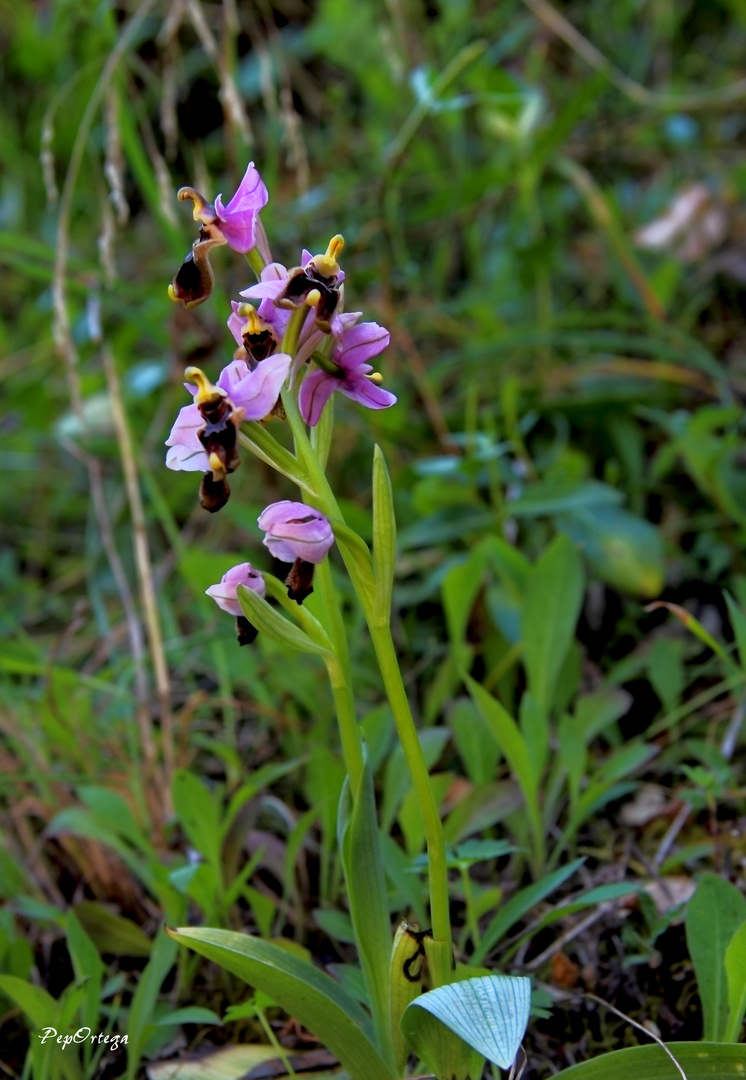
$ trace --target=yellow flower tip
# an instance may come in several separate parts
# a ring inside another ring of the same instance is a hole
[[[225,478],[226,474],[226,470],[224,465],[217,453],[213,451],[209,456],[209,466],[212,472],[214,481],[219,481]]]
[[[344,248],[345,242],[342,234],[337,234],[330,240],[325,254],[315,256],[313,262],[316,269],[323,277],[331,277],[335,276],[339,273],[340,269],[338,258]]]
[[[214,219],[213,208],[206,201],[202,195],[193,188],[188,186],[184,186],[177,191],[177,198],[181,201],[192,201],[193,205],[193,217],[195,221],[206,223]]]
[[[213,385],[201,369],[194,366],[189,366],[185,371],[185,379],[189,382],[195,384],[198,388],[198,392],[195,396],[194,403],[198,405],[216,401],[220,398],[225,396],[225,392],[218,387]]]
[[[380,385],[383,381],[383,375],[379,372],[371,372],[366,376],[374,383]]]
[[[239,313],[247,319],[242,329],[242,334],[255,336],[260,334],[268,328],[268,324],[258,314],[255,308],[249,304],[239,306]]]
[[[329,242],[326,253],[327,257],[337,259],[343,250],[345,245],[344,237],[340,234],[336,234]]]
[[[311,289],[305,298],[305,303],[310,307],[316,308],[321,300],[321,292],[317,289]]]
[[[172,283],[168,284],[168,295],[171,300],[178,303],[180,299],[177,294]]]

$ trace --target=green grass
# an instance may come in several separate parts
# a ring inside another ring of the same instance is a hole
[[[329,470],[350,525],[371,539],[371,447],[382,445],[392,476],[400,542],[394,596],[396,641],[453,852],[452,905],[460,961],[531,973],[556,996],[589,989],[669,1038],[698,1037],[702,1022],[678,898],[707,870],[728,877],[742,861],[744,653],[744,340],[742,70],[746,20],[742,3],[548,5],[543,0],[350,5],[342,0],[268,5],[189,5],[88,3],[6,4],[0,133],[0,374],[4,381],[0,657],[0,978],[0,1039],[12,1074],[42,1078],[76,1075],[72,1051],[50,1057],[32,1038],[41,1024],[132,1032],[137,1053],[80,1057],[84,1077],[137,1075],[140,1054],[158,1056],[181,1031],[188,1046],[260,1040],[282,1015],[265,1001],[221,1028],[210,1021],[243,1001],[244,988],[158,935],[162,922],[204,924],[292,939],[303,954],[334,965],[351,994],[359,983],[335,829],[344,772],[324,668],[313,656],[287,655],[265,636],[239,651],[229,621],[202,594],[234,562],[261,557],[254,522],[265,503],[294,495],[246,454],[227,509],[206,522],[192,475],[165,471],[163,442],[184,399],[182,369],[197,362],[214,376],[232,354],[225,313],[252,274],[228,248],[216,252],[216,293],[192,313],[170,303],[165,289],[194,237],[190,212],[174,198],[182,183],[229,195],[252,157],[271,191],[264,219],[275,255],[289,266],[343,232],[349,303],[393,332],[383,366],[399,406],[378,414],[340,405]],[[363,623],[335,561],[381,815],[391,915],[424,917],[424,837]],[[574,997],[530,1025],[527,1049],[534,1076],[637,1039],[619,1020]],[[692,183],[705,183],[724,230],[696,253],[640,248],[634,236]],[[696,623],[645,606],[658,598],[684,607]],[[663,899],[655,906],[645,886],[663,876]]]

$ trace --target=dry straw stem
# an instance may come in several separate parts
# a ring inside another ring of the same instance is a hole
[[[571,182],[584,198],[589,211],[596,224],[606,236],[630,282],[639,295],[648,314],[658,322],[665,321],[666,313],[660,301],[648,281],[625,233],[614,212],[589,171],[577,163],[567,158],[560,158],[556,165],[557,171]]]
[[[134,449],[121,394],[121,389],[114,359],[109,348],[104,344],[102,351],[104,365],[132,522],[133,542],[141,599],[154,669],[162,730],[165,773],[164,802],[169,799],[174,766],[173,725],[170,698],[170,681],[161,632],[143,502],[138,480]]]
[[[695,110],[731,104],[746,97],[746,79],[742,79],[718,89],[679,94],[653,91],[632,79],[619,69],[546,0],[522,0],[525,4],[544,25],[564,41],[594,69],[606,75],[610,82],[629,98],[640,105],[668,111]]]
[[[78,128],[60,199],[57,227],[53,291],[55,343],[65,365],[73,411],[82,426],[84,422],[83,399],[77,365],[77,353],[71,336],[66,291],[70,220],[73,195],[91,127],[116,70],[136,35],[140,26],[155,5],[156,0],[143,0],[122,33],[107,60],[89,99]],[[116,547],[107,508],[99,462],[68,440],[63,444],[87,469],[93,505],[103,545],[111,568],[127,623],[135,673],[135,681],[138,704],[137,713],[142,751],[147,769],[155,764],[156,754],[147,706],[147,683],[142,635],[129,584]]]

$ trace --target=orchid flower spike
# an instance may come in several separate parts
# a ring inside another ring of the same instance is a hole
[[[257,630],[244,615],[237,594],[237,585],[242,585],[252,590],[263,598],[266,594],[266,585],[263,577],[248,561],[229,569],[222,577],[219,583],[208,588],[205,593],[212,598],[222,610],[236,617],[237,638],[240,645],[249,644],[256,638]]]
[[[187,387],[194,396],[194,403],[181,409],[166,443],[169,449],[165,464],[173,470],[196,471],[205,473],[199,494],[203,507],[211,512],[218,510],[228,501],[230,490],[226,477],[239,466],[237,439],[238,428],[243,420],[263,420],[273,412],[290,369],[291,359],[286,353],[276,353],[265,360],[252,371],[243,360],[235,360],[222,371],[216,385],[211,384],[200,368],[189,367],[185,377],[197,388]]]
[[[396,403],[396,396],[379,385],[381,376],[374,372],[368,361],[383,352],[390,342],[390,333],[374,321],[355,325],[360,316],[359,312],[339,315],[337,320],[341,330],[329,357],[318,356],[319,368],[308,372],[300,388],[298,404],[301,414],[309,426],[316,426],[326,403],[337,390],[360,405],[377,410],[387,408]]]
[[[214,204],[209,203],[197,190],[189,186],[180,188],[177,195],[180,201],[192,201],[194,220],[200,224],[199,235],[168,289],[170,299],[181,302],[188,308],[198,305],[211,295],[213,284],[213,276],[208,255],[212,247],[226,244],[239,253],[246,254],[257,245],[259,212],[268,203],[268,192],[255,166],[251,161],[235,194],[225,206],[220,195],[216,196]]]
[[[288,596],[299,604],[313,591],[312,581],[314,565],[322,561],[334,543],[334,536],[329,519],[319,511],[302,503],[285,500],[269,505],[258,518],[259,526],[265,533],[264,543],[274,557],[284,562],[293,564],[285,582],[288,587]]]
[[[286,271],[284,267],[279,268],[284,272],[278,276],[262,273],[262,280],[240,294],[250,299],[270,300],[277,308],[296,308],[306,304],[315,310],[315,324],[326,333],[330,333],[332,328],[332,318],[340,305],[345,276],[338,261],[344,246],[344,238],[339,233],[330,240],[325,253],[314,256],[304,250],[301,260],[301,265]]]

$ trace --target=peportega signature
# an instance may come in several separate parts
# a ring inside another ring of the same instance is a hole
[[[38,1036],[43,1044],[50,1040],[54,1040],[64,1048],[71,1044],[78,1045],[88,1042],[99,1044],[103,1043],[108,1045],[110,1051],[116,1050],[119,1046],[128,1044],[128,1035],[110,1034],[102,1032],[95,1033],[88,1027],[81,1027],[74,1034],[59,1035],[54,1026],[43,1027]]]

